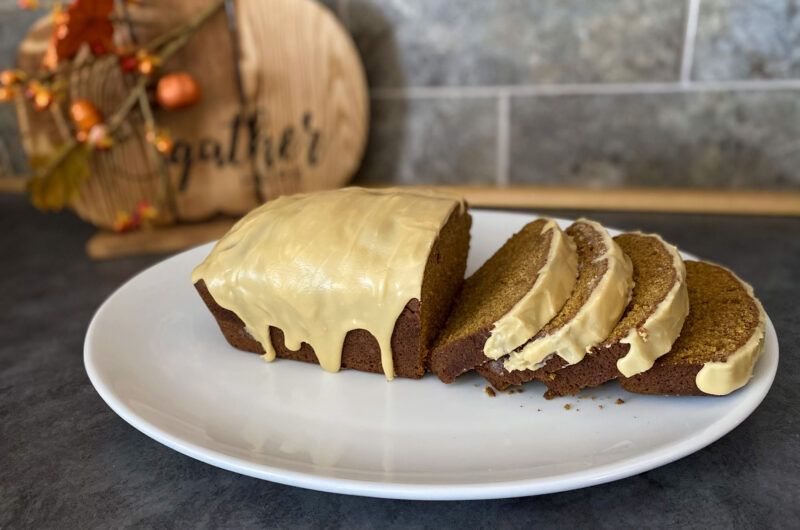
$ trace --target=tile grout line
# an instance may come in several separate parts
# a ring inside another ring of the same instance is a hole
[[[497,124],[497,151],[496,156],[497,164],[496,185],[503,187],[508,186],[509,182],[509,163],[510,137],[510,107],[509,94],[502,92],[498,95],[497,106],[498,117]]]
[[[680,83],[684,85],[690,85],[691,79],[698,22],[700,3],[701,0],[687,0],[687,12],[683,46],[681,59],[680,74]]]
[[[401,99],[474,98],[496,98],[503,94],[510,96],[614,95],[668,93],[687,93],[760,90],[800,90],[800,79],[792,79],[751,80],[701,81],[688,83],[674,82],[640,83],[596,83],[528,85],[464,86],[445,86],[385,88],[373,88],[370,92],[372,99],[385,100]]]

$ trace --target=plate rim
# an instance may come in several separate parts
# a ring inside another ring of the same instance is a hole
[[[91,343],[99,325],[101,315],[113,299],[141,277],[185,254],[212,243],[205,243],[182,251],[157,262],[134,275],[112,292],[94,312],[85,336],[83,357],[85,369],[91,383],[104,402],[123,420],[150,438],[184,455],[219,468],[260,479],[297,487],[332,493],[407,500],[470,500],[508,498],[553,493],[592,486],[622,479],[663,466],[703,449],[733,430],[752,414],[763,401],[773,384],[779,362],[779,345],[772,321],[767,314],[766,340],[775,345],[774,354],[766,351],[762,358],[774,357],[774,362],[760,367],[767,370],[761,377],[758,388],[763,388],[757,398],[747,402],[745,407],[739,407],[713,424],[713,429],[703,429],[679,441],[625,460],[547,477],[489,482],[432,484],[428,483],[374,481],[315,474],[256,463],[219,452],[185,440],[154,425],[126,405],[105,382],[92,356],[100,354],[93,351]],[[533,219],[540,214],[504,210],[471,208],[472,211],[519,216]],[[574,220],[554,217],[558,222],[571,222]],[[606,227],[610,230],[620,230],[613,227]]]

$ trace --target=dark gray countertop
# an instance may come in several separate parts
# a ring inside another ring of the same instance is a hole
[[[614,227],[658,232],[685,250],[727,265],[752,284],[777,328],[782,356],[775,384],[761,406],[740,427],[707,448],[667,466],[617,482],[564,493],[504,500],[459,502],[410,502],[343,496],[274,484],[221,470],[179,454],[146,437],[115,415],[94,391],[83,369],[82,349],[85,330],[95,309],[121,282],[163,257],[153,256],[93,262],[84,255],[83,245],[94,230],[68,213],[39,215],[22,196],[0,196],[0,424],[0,528],[147,527],[406,527],[630,527],[775,528],[796,525],[800,517],[800,371],[800,278],[800,218],[778,218],[585,212],[550,212],[572,218],[582,213]]]

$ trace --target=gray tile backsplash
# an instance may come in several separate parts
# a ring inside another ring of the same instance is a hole
[[[40,17],[42,13],[18,10],[13,0],[0,0],[0,71],[14,67],[16,63],[17,49],[19,43],[35,20]],[[23,174],[28,171],[26,157],[21,145],[13,105],[0,103],[0,175],[7,174]]]
[[[373,100],[371,111],[371,127],[368,151],[355,181],[361,183],[386,184],[457,184],[461,183],[490,184],[494,182],[497,152],[497,102],[489,98],[463,98],[459,99],[408,99]]]
[[[21,175],[27,173],[27,159],[21,144],[17,122],[13,106],[9,104],[0,104],[0,175],[8,174],[15,175]]]
[[[800,145],[800,92],[740,92],[723,92],[537,97],[518,97],[511,100],[510,180],[512,184],[544,184],[576,186],[765,188],[782,189],[800,186]]]
[[[364,60],[371,86],[410,86],[499,85],[545,83],[658,81],[674,79],[678,72],[684,22],[684,2],[670,0],[536,0],[349,0],[349,25]]]
[[[362,55],[373,92],[370,141],[365,159],[355,181],[361,183],[512,184],[800,189],[800,0],[431,0],[323,0],[349,29]],[[12,66],[16,45],[35,15],[16,10],[13,0],[0,0],[0,68]],[[13,123],[13,110],[0,108],[0,172],[23,172],[27,170]]]
[[[792,0],[702,0],[698,26],[693,74],[695,79],[702,80],[777,79],[800,77],[800,2]]]

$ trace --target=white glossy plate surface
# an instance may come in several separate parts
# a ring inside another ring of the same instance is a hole
[[[468,499],[509,497],[561,491],[611,481],[655,468],[698,450],[732,430],[756,408],[771,387],[778,363],[777,339],[772,324],[768,321],[765,354],[757,365],[753,380],[744,388],[723,398],[642,396],[623,392],[615,382],[576,397],[545,401],[541,384],[529,384],[523,393],[486,395],[484,380],[472,374],[446,386],[429,373],[423,380],[396,379],[388,384],[382,376],[351,371],[331,375],[315,365],[283,360],[272,363],[229,347],[189,280],[190,270],[204,258],[212,246],[205,245],[172,257],[139,274],[120,288],[98,309],[86,334],[84,357],[87,373],[100,395],[117,414],[143,433],[184,454],[225,469],[281,483],[339,493],[409,499]],[[473,210],[473,236],[468,272],[472,272],[512,234],[535,216],[524,214]]]

